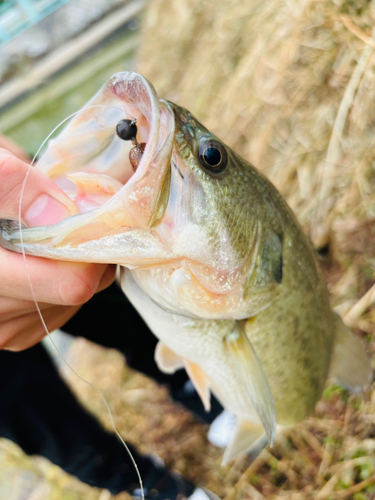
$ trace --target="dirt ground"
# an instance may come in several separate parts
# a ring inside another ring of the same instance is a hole
[[[126,367],[122,355],[115,351],[102,348],[83,339],[76,339],[73,344],[68,359],[73,368],[83,377],[91,382],[104,393],[111,407],[116,427],[127,442],[136,443],[141,451],[157,453],[170,467],[178,470],[192,480],[208,487],[227,500],[257,499],[336,499],[343,498],[359,500],[375,498],[375,398],[373,390],[361,395],[350,395],[339,386],[329,386],[317,406],[316,415],[278,438],[272,450],[267,448],[252,464],[245,457],[226,467],[221,467],[222,451],[207,441],[208,426],[196,422],[191,414],[171,401],[166,391],[144,376],[135,373]],[[9,500],[25,499],[30,500],[89,500],[130,499],[125,493],[114,497],[106,491],[95,489],[81,483],[40,457],[27,458],[18,447],[6,440],[0,440],[1,477],[0,497]],[[63,367],[62,373],[79,400],[98,418],[107,429],[111,430],[110,420],[100,394],[79,380],[67,367]]]

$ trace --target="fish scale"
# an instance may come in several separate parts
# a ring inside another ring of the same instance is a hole
[[[312,413],[327,380],[332,378],[352,389],[365,386],[371,378],[371,367],[363,346],[331,309],[326,284],[313,250],[292,212],[274,186],[257,169],[240,157],[180,106],[160,99],[149,81],[133,72],[124,72],[114,76],[48,147],[37,166],[59,184],[67,176],[80,183],[78,209],[89,205],[90,211],[74,215],[55,225],[22,229],[24,249],[27,254],[69,261],[121,264],[123,289],[159,340],[155,355],[159,368],[169,373],[184,367],[208,410],[210,390],[237,419],[237,430],[224,455],[224,463],[249,450],[254,457],[268,442],[272,445],[278,428],[295,425]],[[134,118],[145,147],[134,172],[125,142],[115,135],[118,121]],[[0,243],[10,250],[21,252],[21,238],[17,223],[1,221]]]

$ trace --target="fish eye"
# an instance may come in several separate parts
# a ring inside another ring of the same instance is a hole
[[[200,143],[199,149],[199,160],[203,167],[211,172],[216,173],[222,173],[225,169],[227,165],[227,153],[225,148],[219,141],[213,140],[205,140]]]

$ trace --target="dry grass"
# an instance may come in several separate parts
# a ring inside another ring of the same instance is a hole
[[[370,355],[375,352],[374,264],[375,260],[375,130],[375,3],[363,0],[269,0],[265,2],[252,0],[152,0],[143,27],[143,41],[139,54],[138,70],[152,81],[161,96],[185,106],[213,132],[267,175],[285,197],[316,246],[326,251],[322,261],[334,305],[350,326],[367,341]],[[221,481],[214,486],[228,499],[259,498],[321,499],[351,498],[358,500],[375,497],[375,427],[374,388],[363,396],[348,396],[344,391],[331,389],[317,407],[317,418],[312,419],[279,440],[274,449],[265,453],[248,468],[243,460],[228,471],[223,470]]]
[[[89,381],[104,393],[110,405],[116,427],[127,442],[135,444],[140,452],[147,453],[156,452],[171,468],[176,469],[189,477],[207,485],[221,477],[222,473],[220,467],[221,451],[207,442],[207,427],[198,423],[188,411],[172,403],[166,390],[147,378],[128,369],[121,354],[114,350],[105,349],[84,339],[76,339],[67,357],[70,364],[84,379]],[[44,459],[39,457],[27,457],[15,444],[0,438],[0,500],[110,500],[131,500],[126,493],[112,497],[107,491],[92,488],[78,481]],[[76,377],[64,364],[61,374],[83,405],[97,417],[106,429],[112,431],[109,416],[99,393]]]
[[[348,394],[342,388],[331,386],[317,406],[317,415],[279,437],[273,449],[266,449],[251,465],[246,457],[225,468],[220,467],[222,452],[207,442],[207,426],[197,423],[189,412],[171,402],[166,391],[148,379],[127,369],[121,354],[113,350],[107,350],[82,339],[77,339],[68,359],[74,369],[104,392],[110,404],[116,426],[126,441],[135,443],[143,453],[155,452],[172,468],[177,469],[191,479],[210,488],[226,500],[263,499],[320,500],[345,498],[359,500],[375,498],[375,396],[370,393],[358,396]],[[0,444],[1,481],[0,498],[15,500],[22,498],[29,500],[111,500],[130,500],[126,493],[113,497],[107,492],[91,488],[70,477],[44,459],[27,457],[14,445],[3,440]],[[93,412],[107,429],[111,429],[109,418],[100,396],[65,367],[62,373],[80,401]]]
[[[330,250],[321,258],[334,305],[355,331],[367,341],[369,354],[375,354],[374,262],[375,236],[375,150],[374,146],[375,104],[375,70],[374,3],[363,0],[324,1],[308,0],[152,0],[145,17],[143,42],[139,55],[139,70],[153,82],[160,95],[187,107],[211,130],[265,173],[284,195],[316,245]],[[77,340],[70,360],[81,374],[98,385],[105,393],[114,412],[115,422],[125,439],[138,444],[142,452],[155,451],[172,467],[210,488],[227,500],[260,499],[320,500],[337,499],[367,500],[375,498],[375,387],[361,395],[350,395],[338,387],[329,387],[317,407],[316,416],[280,437],[272,450],[266,450],[251,465],[244,457],[225,469],[220,467],[221,452],[206,441],[207,427],[196,423],[187,412],[171,403],[166,392],[147,379],[128,370],[119,354]],[[68,379],[79,397],[109,429],[108,417],[98,396],[67,372]],[[107,500],[108,494],[96,490],[79,490],[81,484],[69,498]],[[60,484],[67,476],[55,470],[54,484]]]

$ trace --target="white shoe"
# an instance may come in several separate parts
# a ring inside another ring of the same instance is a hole
[[[224,410],[212,423],[209,430],[208,435],[208,439],[210,443],[221,448],[226,448],[231,441],[234,435],[236,427],[236,418],[233,414],[226,410]]]
[[[217,495],[210,491],[204,488],[197,488],[193,493],[188,499],[189,500],[220,500],[220,499]]]

